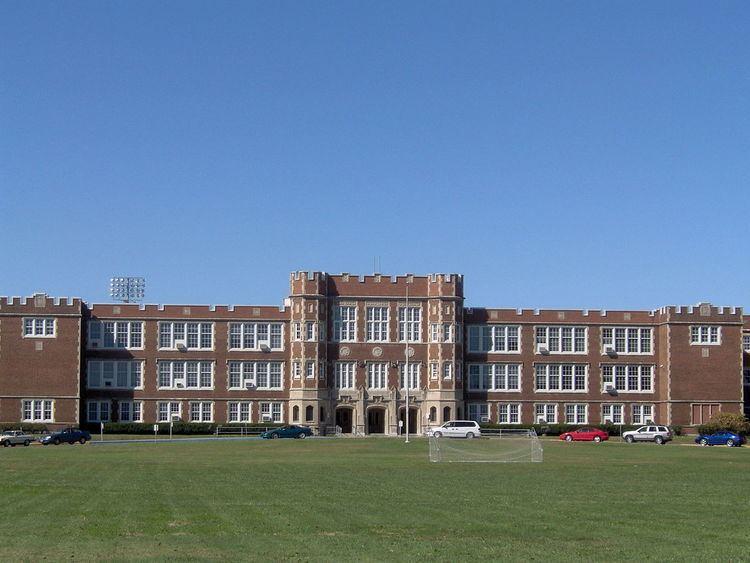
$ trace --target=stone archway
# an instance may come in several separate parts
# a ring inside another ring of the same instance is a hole
[[[351,434],[353,429],[353,408],[349,407],[337,407],[335,413],[335,419],[336,425],[341,428],[341,432],[345,434]]]
[[[413,435],[417,433],[418,422],[419,414],[419,409],[415,407],[410,407],[409,412],[409,419],[408,423],[409,429],[409,433]],[[405,434],[406,430],[405,413],[405,408],[401,407],[399,410],[399,420],[403,423],[399,425],[399,434]]]
[[[367,434],[384,434],[386,431],[386,410],[382,407],[370,407],[367,411],[367,418],[366,422],[367,426]]]

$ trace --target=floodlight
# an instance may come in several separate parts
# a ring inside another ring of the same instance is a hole
[[[145,278],[141,277],[112,277],[110,284],[110,294],[113,299],[117,301],[122,301],[126,303],[133,301],[140,301],[144,298],[145,290]]]

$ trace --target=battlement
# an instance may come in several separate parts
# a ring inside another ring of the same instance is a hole
[[[224,319],[249,320],[287,320],[288,314],[287,307],[283,305],[278,307],[270,306],[240,305],[189,305],[167,304],[92,304],[87,307],[89,316],[96,318],[117,318],[146,320],[150,319],[189,320],[195,319],[214,320]]]
[[[80,315],[82,310],[82,304],[83,302],[81,298],[62,297],[51,297],[44,293],[37,293],[28,297],[20,297],[16,296],[6,297],[0,297],[0,312],[9,313],[47,315]]]
[[[684,306],[678,305],[665,306],[659,309],[659,313],[668,319],[673,322],[692,322],[696,323],[705,322],[732,322],[743,323],[743,308],[735,306],[715,306],[710,303],[702,302],[695,305]]]

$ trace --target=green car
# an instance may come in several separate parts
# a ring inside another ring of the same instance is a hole
[[[263,432],[260,437],[265,439],[288,438],[295,438],[304,439],[309,436],[312,436],[312,431],[308,426],[288,425]]]

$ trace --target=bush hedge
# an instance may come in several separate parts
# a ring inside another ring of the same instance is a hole
[[[567,424],[548,424],[544,425],[536,424],[532,426],[538,435],[557,436],[566,432],[572,431],[578,428],[585,427],[597,428],[605,431],[612,436],[619,436],[621,431],[624,432],[636,429],[644,425],[629,425],[601,424],[590,424],[586,425],[580,424],[575,425]],[[482,423],[479,427],[489,429],[518,429],[520,425],[493,424],[491,423]],[[682,431],[682,427],[674,425],[671,429],[675,435],[681,435]],[[525,429],[529,426],[523,426]]]
[[[697,431],[701,434],[705,435],[723,431],[730,431],[744,436],[750,433],[750,424],[746,418],[741,414],[737,413],[722,413],[720,412],[709,420],[708,422],[697,427]]]
[[[22,430],[26,432],[33,433],[44,433],[48,431],[47,424],[43,423],[32,423],[6,422],[0,422],[0,430],[4,431],[11,430]]]
[[[104,423],[104,434],[153,434],[153,423]],[[173,424],[172,433],[178,435],[215,434],[218,426],[230,426],[226,424],[177,422]],[[279,427],[284,424],[264,423],[247,423],[249,424],[237,425],[237,428],[262,428]],[[100,433],[100,423],[86,423],[81,425],[82,428],[92,433]],[[158,423],[158,434],[169,434],[169,423]]]

